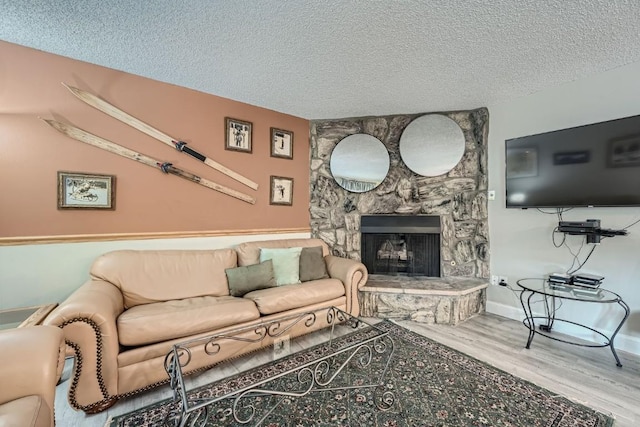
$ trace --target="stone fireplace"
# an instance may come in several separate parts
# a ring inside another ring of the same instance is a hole
[[[333,120],[311,121],[310,210],[312,236],[324,239],[335,254],[362,261],[361,217],[369,215],[424,216],[438,216],[440,220],[440,273],[432,276],[489,278],[489,242],[487,204],[487,152],[488,110],[482,109],[443,113],[459,125],[465,137],[465,151],[458,165],[444,175],[433,177],[419,176],[405,166],[400,156],[399,141],[403,130],[413,119],[424,114],[401,115]],[[390,157],[390,167],[387,177],[376,189],[362,193],[355,193],[344,190],[335,182],[330,171],[330,159],[333,148],[345,137],[357,133],[365,133],[376,137],[385,145]]]
[[[440,237],[441,229],[439,216],[420,215],[416,216],[398,215],[362,215],[361,220],[361,257],[370,274],[440,277]]]
[[[440,113],[455,121],[462,129],[465,140],[465,151],[459,163],[446,174],[433,177],[418,176],[403,164],[399,150],[399,142],[402,132],[411,121],[424,113],[419,114],[312,121],[310,136],[311,149],[310,172],[310,211],[312,236],[324,240],[334,254],[364,261],[370,273],[366,286],[361,290],[362,314],[366,316],[413,319],[418,321],[454,324],[484,310],[489,272],[489,242],[487,204],[487,154],[488,110],[481,109]],[[358,133],[370,134],[382,141],[390,155],[390,167],[387,176],[377,188],[363,193],[349,192],[338,185],[331,175],[330,162],[332,150],[343,138]],[[386,222],[385,217],[421,220],[426,217],[437,218],[440,231],[407,232],[411,225],[392,228],[375,222]],[[431,262],[421,259],[428,251]],[[429,238],[417,237],[413,234],[426,234]],[[367,259],[375,254],[374,260]]]

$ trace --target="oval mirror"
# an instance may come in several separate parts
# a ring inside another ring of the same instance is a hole
[[[399,149],[401,157],[407,167],[414,172],[423,176],[436,176],[441,175],[449,171],[458,164],[465,150],[465,140],[462,130],[457,123],[448,117],[440,114],[429,114],[414,119],[404,130],[400,138]]]
[[[340,141],[332,151],[330,162],[330,170],[337,183],[346,190],[359,193],[373,190],[383,181],[387,174],[390,163],[388,151],[380,140],[368,134],[355,134],[346,137]]]

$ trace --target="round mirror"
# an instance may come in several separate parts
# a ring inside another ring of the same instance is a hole
[[[367,134],[355,134],[346,137],[340,141],[332,151],[330,162],[330,170],[337,183],[346,190],[353,192],[367,192],[377,187],[386,177],[390,164],[389,155],[385,146],[379,139]]]
[[[438,114],[431,114],[417,117],[405,128],[400,138],[399,147],[401,158],[409,169],[422,176],[437,176],[446,173],[458,164],[465,150],[465,140],[462,130],[456,122],[446,116]]]

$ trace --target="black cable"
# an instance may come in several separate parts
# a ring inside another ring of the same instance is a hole
[[[638,219],[638,220],[623,228],[622,229],[622,230],[626,230],[631,227],[639,223],[640,223],[640,219]]]
[[[521,303],[520,294],[523,290],[522,288],[518,289],[514,289],[512,286],[507,283],[507,284],[503,286],[510,290],[517,300],[517,301]],[[540,295],[540,299],[535,301],[535,299],[530,302],[530,306],[544,302],[548,296],[544,295]],[[554,316],[561,307],[562,307],[563,303],[563,299],[559,298],[558,303],[553,311]],[[526,317],[526,311],[525,314]]]
[[[557,208],[552,212],[546,212],[544,211],[540,208],[536,208],[536,210],[544,214],[555,215],[559,214],[558,213],[559,208]]]
[[[565,244],[566,240],[566,233],[563,233],[558,230],[558,227],[555,227],[552,232],[552,242],[555,247],[558,248]],[[558,245],[555,240],[555,235],[556,233],[560,233],[563,235],[562,240]]]
[[[588,255],[582,263],[579,263],[578,267],[575,269],[571,271],[568,271],[567,274],[573,274],[580,270],[587,262],[597,246],[595,245],[594,245]]]
[[[563,244],[567,249],[573,257],[573,259],[572,263],[565,273],[570,274],[569,271],[573,268],[576,263],[580,264],[579,260],[579,256],[583,248],[586,241],[586,237],[584,237],[580,246],[576,253],[574,253],[567,243],[563,241]]]

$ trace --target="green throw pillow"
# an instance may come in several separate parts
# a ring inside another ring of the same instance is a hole
[[[255,290],[264,289],[276,286],[273,264],[271,260],[267,260],[258,264],[234,268],[225,269],[228,281],[231,296],[241,297],[247,293]]]
[[[299,274],[299,265],[300,255],[302,248],[300,247],[296,247],[292,248],[260,248],[260,261],[272,260],[275,278],[277,286],[289,284],[300,283]]]
[[[305,247],[301,250],[299,267],[300,271],[299,275],[301,283],[302,282],[327,278],[329,277],[323,255],[322,247],[319,246],[315,247]]]

